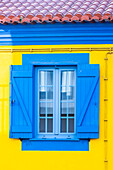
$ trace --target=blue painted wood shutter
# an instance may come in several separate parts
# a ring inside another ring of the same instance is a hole
[[[99,136],[99,65],[95,64],[83,64],[77,66],[77,137],[82,139],[86,138],[87,139],[94,138],[98,138]]]
[[[33,104],[33,69],[32,65],[27,66],[29,65],[24,66],[20,65],[13,65],[15,66],[10,66],[10,137],[13,138],[32,138],[32,122]]]

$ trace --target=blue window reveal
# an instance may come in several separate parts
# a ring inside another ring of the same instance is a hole
[[[15,65],[10,67],[10,138],[16,138],[22,140],[22,150],[62,150],[85,151],[89,151],[89,140],[95,138],[99,138],[99,65],[95,64],[89,64],[89,54],[72,54],[29,54],[23,55],[22,60],[22,65]]]

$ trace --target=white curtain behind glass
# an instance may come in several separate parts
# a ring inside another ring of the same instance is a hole
[[[54,72],[50,71],[40,71],[40,85],[42,86],[40,90],[41,92],[45,92],[46,91],[46,87],[44,86],[48,85],[52,85],[53,83],[53,74],[52,73]]]
[[[41,89],[40,90],[41,92],[45,92],[46,90],[46,88],[44,87],[46,84],[46,72],[44,71],[40,71],[40,83]]]
[[[73,71],[63,71],[62,74],[62,84],[63,88],[62,86],[62,92],[67,92],[68,97],[70,94],[71,96],[71,87],[69,86],[73,85],[74,81],[73,83],[74,79],[74,75]]]

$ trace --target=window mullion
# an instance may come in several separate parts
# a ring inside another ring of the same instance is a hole
[[[47,134],[47,70],[46,73],[46,122],[45,131]]]
[[[55,69],[55,135],[58,135],[59,133],[59,69]]]

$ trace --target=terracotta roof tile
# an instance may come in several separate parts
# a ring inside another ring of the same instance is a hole
[[[12,24],[16,24],[20,23],[24,24],[29,23],[33,24],[38,22],[39,23],[43,23],[50,22],[52,23],[59,22],[63,23],[68,22],[101,22],[108,21],[113,22],[113,0],[0,0],[0,23],[5,24],[11,23]]]

